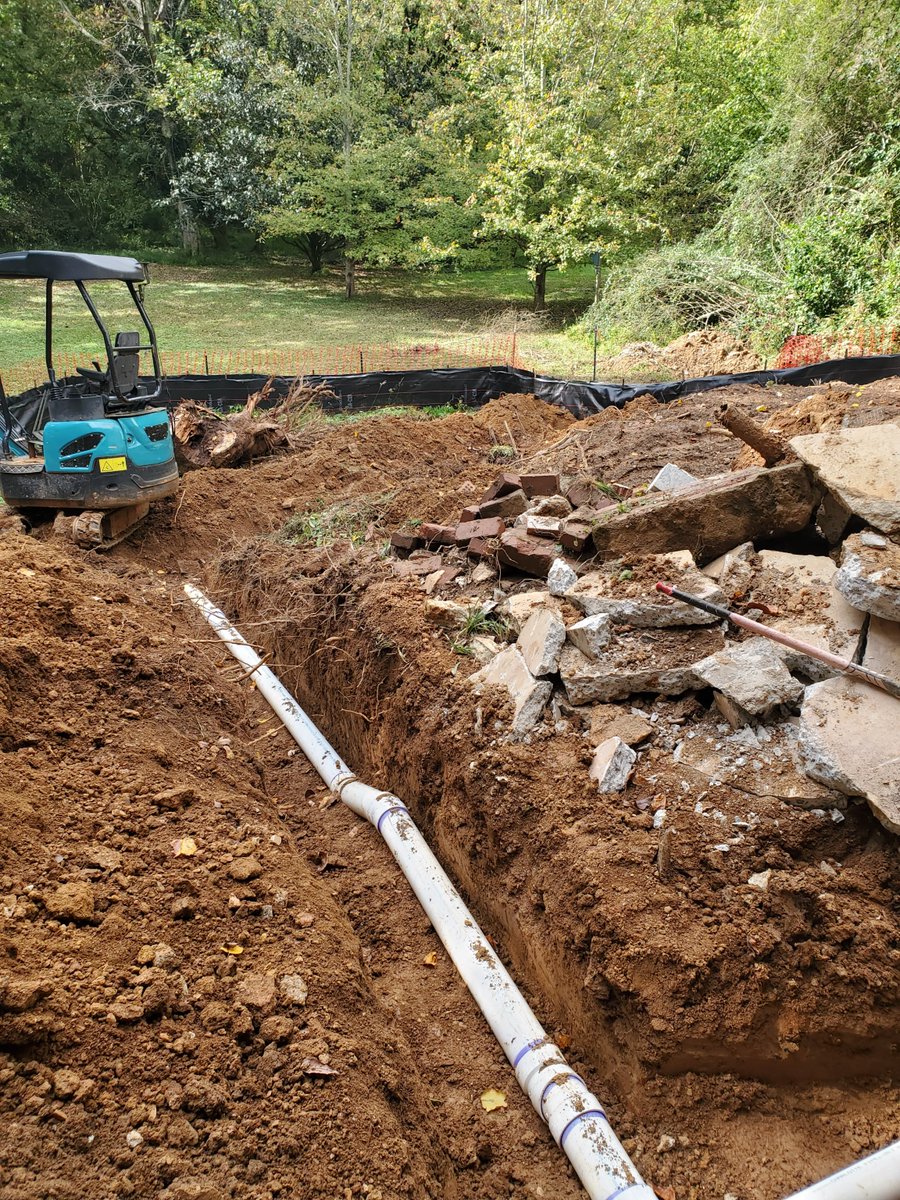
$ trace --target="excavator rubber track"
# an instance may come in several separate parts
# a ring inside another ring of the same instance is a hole
[[[76,516],[72,522],[71,531],[73,540],[80,548],[99,551],[105,551],[117,545],[137,529],[149,513],[149,502],[124,508],[102,511],[87,511]]]

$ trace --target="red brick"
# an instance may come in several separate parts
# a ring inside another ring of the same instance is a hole
[[[491,540],[482,538],[473,538],[469,543],[467,549],[467,553],[470,558],[475,558],[491,562],[495,560],[497,555],[498,543],[496,539]]]
[[[501,564],[540,578],[546,578],[552,563],[558,554],[553,544],[546,541],[529,537],[509,529],[502,535],[498,558]]]
[[[455,544],[455,527],[444,526],[431,523],[423,523],[419,528],[419,533],[425,544],[444,544],[451,545]]]
[[[510,473],[502,473],[487,490],[482,497],[480,503],[483,504],[520,489],[520,479],[518,475]]]
[[[560,544],[569,550],[581,551],[591,538],[592,526],[588,521],[577,519],[571,519],[562,521],[559,537]]]
[[[500,537],[506,527],[505,522],[499,517],[478,520],[460,523],[456,530],[456,545],[465,545],[473,538],[487,539]]]
[[[480,507],[472,505],[474,506],[468,506],[462,510],[460,517],[460,523],[477,520],[480,515]]]
[[[412,551],[423,546],[423,539],[418,536],[398,531],[392,534],[390,540],[390,544],[400,557],[404,557]]]
[[[546,496],[551,496],[559,494],[560,480],[558,474],[531,474],[520,476],[521,487],[527,497],[532,498]]]
[[[492,517],[498,517],[511,518],[519,515],[528,508],[528,502],[523,491],[516,489],[516,490],[481,505],[481,519]]]

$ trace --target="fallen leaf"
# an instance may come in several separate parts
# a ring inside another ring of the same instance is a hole
[[[437,965],[437,951],[431,951],[424,957],[423,962],[425,966],[434,967]]]
[[[198,850],[197,844],[191,836],[175,839],[172,844],[175,856],[192,856],[196,854]]]
[[[327,1076],[337,1074],[337,1071],[329,1065],[322,1062],[317,1058],[311,1057],[305,1057],[301,1063],[301,1069],[306,1075],[317,1076]]]
[[[565,1033],[560,1033],[556,1040],[556,1043],[560,1050],[565,1051],[571,1044],[571,1037]]]
[[[226,943],[221,946],[220,949],[227,954],[235,955],[239,955],[243,953],[243,948],[241,945],[233,943]]]
[[[487,1112],[492,1112],[499,1109],[507,1109],[507,1100],[505,1094],[501,1091],[490,1088],[481,1093],[480,1100],[483,1109]]]

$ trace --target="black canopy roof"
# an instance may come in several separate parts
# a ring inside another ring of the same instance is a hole
[[[94,255],[55,251],[31,250],[0,255],[0,277],[37,278],[56,280],[120,280],[140,282],[145,278],[142,266],[135,258],[120,256]]]

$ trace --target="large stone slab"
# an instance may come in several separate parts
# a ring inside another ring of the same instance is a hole
[[[864,534],[850,536],[843,544],[840,570],[835,574],[834,585],[847,601],[856,608],[896,622],[900,622],[900,546],[884,537]]]
[[[695,663],[725,646],[721,630],[706,627],[701,629],[631,630],[620,632],[600,660],[590,659],[570,643],[566,643],[561,652],[559,670],[569,701],[574,705],[623,699],[640,692],[652,692],[673,695],[704,686],[695,669]]]
[[[752,715],[765,716],[781,705],[795,703],[803,696],[803,686],[790,674],[772,643],[761,637],[753,637],[744,642],[731,644],[722,650],[696,664],[696,674],[706,683],[716,689]]]
[[[688,549],[702,565],[745,541],[800,531],[808,525],[822,492],[803,463],[792,463],[770,469],[754,468],[724,475],[667,496],[649,496],[622,503],[596,514],[592,535],[596,549],[605,559]]]
[[[886,533],[900,533],[900,423],[890,423],[831,431],[795,437],[790,442],[791,448],[844,507],[865,521]]]
[[[544,708],[552,693],[552,683],[536,680],[529,670],[522,655],[516,646],[510,646],[469,678],[468,683],[479,693],[486,687],[492,686],[505,689],[514,705],[512,732],[521,737],[530,732],[541,719]]]
[[[800,749],[804,770],[813,779],[850,796],[863,796],[882,825],[895,834],[900,834],[900,700],[869,685],[842,676],[815,683],[807,689],[801,713]]]
[[[664,555],[649,556],[641,559],[639,574],[621,570],[617,565],[584,574],[565,596],[588,616],[607,614],[612,621],[647,628],[713,624],[718,618],[699,609],[663,595],[654,589],[655,580],[664,580],[685,591],[717,604],[724,604],[725,597],[715,582],[697,568],[690,551],[682,551]]]

